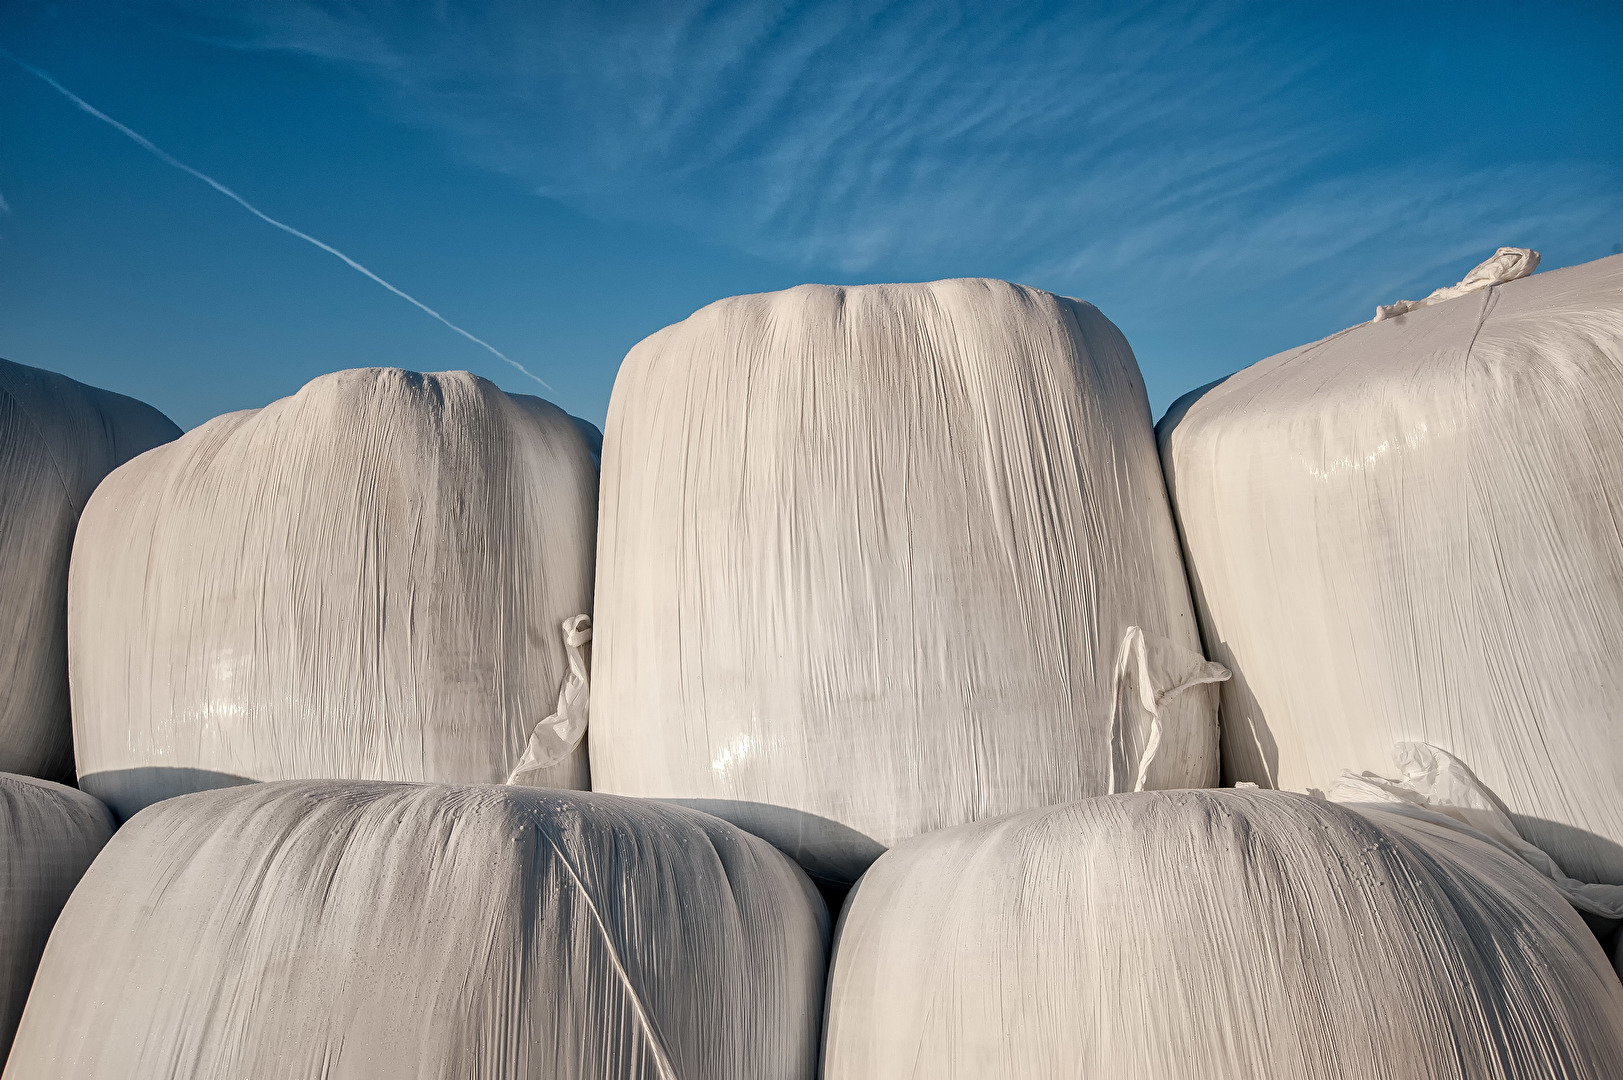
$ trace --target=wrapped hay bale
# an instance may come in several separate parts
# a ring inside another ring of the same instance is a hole
[[[5,1074],[6,1080],[205,1080],[220,1077],[352,1077],[577,1080],[623,1077],[723,1080],[812,1080],[817,1060],[829,916],[805,876],[767,843],[696,811],[610,796],[516,787],[290,780],[195,794],[154,805],[123,827],[71,899],[47,950]]]
[[[590,634],[572,617],[590,612],[597,472],[595,457],[578,422],[542,399],[506,393],[471,374],[364,369],[326,375],[263,409],[224,415],[115,473],[91,501],[77,539],[71,586],[72,686],[81,784],[125,817],[161,797],[249,780],[322,777],[487,783],[507,780],[541,729],[554,753],[528,770],[526,783],[586,788],[583,717],[554,712],[585,675],[580,652]]]
[[[1235,672],[1222,692],[1224,760],[1229,777],[1294,790],[1329,789],[1343,770],[1383,770],[1395,743],[1430,743],[1460,758],[1507,805],[1521,833],[1577,879],[1623,884],[1623,746],[1615,665],[1623,635],[1623,256],[1443,298],[1263,361],[1176,403],[1159,426],[1163,460],[1186,545],[1191,579],[1213,657]]]
[[[1091,305],[995,280],[956,280],[914,285],[814,286],[720,301],[635,346],[617,376],[605,438],[591,756],[596,789],[690,801],[771,838],[821,876],[852,881],[884,846],[930,829],[1114,790],[1203,786],[1217,781],[1214,666],[1204,663],[1155,450],[1146,397],[1133,354],[1120,332]]]
[[[74,771],[67,668],[67,595],[69,560],[76,524],[92,491],[109,472],[143,451],[181,435],[179,429],[158,411],[138,401],[49,372],[0,360],[0,771],[70,781]]]
[[[113,821],[105,806],[86,794],[50,781],[0,773],[0,1062],[7,1055],[32,984],[37,966],[59,912],[93,859],[113,833]]]
[[[922,836],[884,854],[854,890],[841,923],[830,976],[824,1080],[1107,1078],[1111,1080],[1159,1080],[1166,1077],[1482,1080],[1604,1080],[1623,1062],[1623,992],[1594,936],[1551,884],[1511,855],[1446,828],[1280,792],[1221,790],[1132,794],[1087,800]]]

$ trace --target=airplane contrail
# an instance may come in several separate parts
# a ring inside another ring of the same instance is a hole
[[[165,163],[198,179],[238,204],[259,219],[336,257],[350,267],[406,301],[463,337],[480,346],[550,391],[556,393],[555,388],[489,343],[452,322],[438,312],[382,278],[352,258],[328,244],[263,212],[227,186],[167,153],[142,135],[99,110],[66,88],[47,73],[27,63],[0,45],[0,53],[34,76],[43,81],[83,111],[111,126]]]

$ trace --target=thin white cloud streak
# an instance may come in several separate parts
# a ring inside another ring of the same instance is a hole
[[[11,209],[8,203],[4,197],[3,193],[0,193],[0,214],[9,215],[11,214]]]
[[[351,268],[417,308],[467,340],[478,345],[548,390],[556,392],[551,385],[486,341],[452,322],[437,311],[397,287],[336,248],[262,211],[230,188],[199,170],[173,157],[142,135],[96,108],[61,84],[46,72],[25,62],[1,46],[0,53],[26,71],[44,82],[84,112],[107,124],[165,163],[194,177],[235,202],[260,220],[335,257]],[[0,209],[9,214],[9,208],[0,196]]]

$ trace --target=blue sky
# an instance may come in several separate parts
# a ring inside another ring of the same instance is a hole
[[[0,45],[269,214],[335,247],[548,381],[551,393],[326,253],[272,227],[84,112],[16,64],[0,58],[0,355],[138,396],[190,427],[220,412],[263,405],[331,369],[384,364],[431,370],[465,368],[601,423],[619,360],[638,339],[720,297],[813,281],[855,283],[980,275],[1006,278],[1096,302],[1134,344],[1157,416],[1183,390],[1371,316],[1375,305],[1450,284],[1500,244],[1537,247],[1546,270],[1623,252],[1623,4],[1054,5],[979,3],[654,4],[193,2],[55,3],[9,0],[0,5]]]

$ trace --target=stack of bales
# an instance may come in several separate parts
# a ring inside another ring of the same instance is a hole
[[[829,913],[802,871],[769,844],[696,810],[562,791],[587,786],[584,732],[599,441],[594,430],[539,399],[507,395],[471,375],[359,370],[324,377],[265,409],[221,417],[117,472],[96,492],[79,531],[72,574],[73,691],[82,783],[130,819],[74,895],[42,965],[7,1076],[464,1075],[484,1077],[701,1076],[811,1080],[819,1048]]]
[[[1399,1075],[1600,1076],[1619,1052],[1623,999],[1592,934],[1549,882],[1492,845],[1438,828],[1289,796],[1108,794],[1211,784],[1209,686],[1227,673],[1202,659],[1187,627],[1182,562],[1167,546],[1161,479],[1145,448],[1147,409],[1126,342],[1092,307],[996,282],[806,289],[717,303],[635,348],[617,381],[605,446],[591,752],[598,786],[698,804],[771,838],[820,876],[854,876],[888,844],[905,841],[857,884],[834,955],[825,1076],[1067,1076],[1082,1061],[1100,1075]]]
[[[40,955],[58,911],[112,829],[106,810],[96,800],[52,781],[72,780],[74,763],[69,708],[67,605],[69,562],[75,527],[93,490],[105,475],[142,451],[180,435],[178,429],[157,411],[140,402],[51,373],[0,360],[0,1055],[8,1048]]]
[[[380,370],[328,375],[274,405],[221,418],[140,458],[106,481],[85,512],[73,558],[70,657],[81,780],[128,817],[69,902],[41,964],[5,1078],[279,1074],[566,1077],[1390,1076],[1606,1077],[1623,1055],[1623,989],[1586,925],[1549,880],[1483,836],[1286,792],[1210,789],[1219,780],[1217,693],[1222,690],[1226,774],[1271,786],[1328,787],[1344,768],[1381,768],[1394,742],[1450,749],[1503,791],[1519,826],[1580,878],[1621,881],[1614,727],[1606,720],[1602,661],[1614,647],[1623,555],[1604,511],[1622,415],[1623,260],[1604,262],[1406,311],[1258,366],[1177,407],[1162,425],[1160,457],[1132,350],[1091,305],[1016,286],[979,280],[850,288],[810,287],[723,301],[639,344],[626,359],[602,445],[601,527],[595,434],[547,404],[467,377]],[[832,949],[828,914],[803,871],[835,888],[857,880]],[[1198,604],[1192,604],[1161,469],[1172,479]]]

